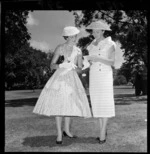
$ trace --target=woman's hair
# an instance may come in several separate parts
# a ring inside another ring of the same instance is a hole
[[[110,36],[111,32],[109,31],[104,31],[103,35],[105,36],[103,37],[106,37]]]
[[[63,36],[66,41],[68,38],[68,36]]]
[[[68,36],[63,36],[66,41],[69,37],[77,37],[77,33],[76,35]]]

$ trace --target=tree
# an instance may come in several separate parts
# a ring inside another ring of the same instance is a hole
[[[93,20],[102,19],[106,21],[107,23],[111,25],[112,32],[105,32],[106,37],[108,34],[112,36],[113,40],[118,41],[121,43],[121,47],[123,50],[125,59],[127,63],[133,63],[137,64],[141,61],[143,61],[147,68],[148,65],[147,60],[147,11],[145,10],[124,10],[126,11],[120,10],[82,10],[79,16],[78,11],[74,11],[75,21],[77,27],[86,26],[90,24]]]
[[[5,12],[5,49],[6,57],[8,54],[12,54],[11,55],[17,52],[21,47],[22,46],[27,43],[27,41],[31,38],[26,26],[27,20],[26,20],[28,16],[29,11],[15,10],[8,10],[6,11]]]
[[[112,67],[113,73],[113,79],[115,79],[118,74],[119,69],[114,69],[116,68]]]
[[[32,69],[35,70],[36,73],[34,73],[36,77],[37,76],[37,80],[39,80],[38,83],[39,83],[36,87],[36,88],[40,88],[41,86],[45,85],[46,82],[49,77],[50,67],[50,59],[49,61],[48,56],[45,52],[39,51],[41,50],[32,49],[32,53],[30,59],[32,62]],[[36,75],[37,73],[38,75]]]
[[[6,58],[5,65],[5,81],[10,88],[12,88],[13,84],[17,82],[19,84],[23,82],[24,82],[24,77],[25,77],[27,73],[26,70],[25,72],[26,68],[30,68],[31,67],[31,63],[28,59],[27,57],[30,55],[30,51],[27,44],[25,45],[13,55],[9,54],[9,57]]]
[[[50,60],[47,54],[39,50],[33,49],[28,42],[31,37],[26,27],[27,19],[29,11],[19,10],[9,10],[5,12],[5,54],[6,52],[5,59],[5,82],[7,86],[9,89],[22,87],[25,88],[31,88],[29,89],[40,88],[42,85],[46,84],[45,83],[52,73],[50,71]]]
[[[26,21],[29,11],[13,10],[9,10],[5,11],[5,81],[7,84],[7,86],[11,88],[13,86],[14,80],[17,80],[15,71],[18,69],[17,66],[19,62],[17,59],[21,58],[21,55],[16,53],[21,49],[21,47],[25,45],[30,38],[30,35],[26,27]]]
[[[117,73],[117,77],[118,75],[122,75],[126,77],[127,82],[128,82],[132,79],[133,73],[132,75],[133,65],[129,64],[131,63],[124,62],[120,68]]]
[[[77,46],[79,46],[81,48],[83,55],[87,55],[88,53],[88,52],[86,48],[91,42],[93,40],[93,36],[91,34],[90,36],[81,38],[78,40]]]
[[[36,70],[31,68],[28,73],[26,77],[25,78],[25,82],[24,82],[26,86],[26,88],[31,89],[34,91],[35,88],[39,88],[40,82],[39,75],[36,71]]]
[[[45,84],[46,80],[45,78],[44,71],[46,71],[46,72],[50,69],[49,66],[49,59],[47,58],[47,54],[39,50],[34,49],[31,47],[30,46],[28,42],[27,44],[26,44],[12,56],[11,57],[7,63],[5,67],[6,67],[5,76],[5,82],[6,82],[8,87],[13,88],[13,87],[18,89],[19,87],[26,88],[34,89],[35,88],[40,88],[42,83],[42,85]]]
[[[120,75],[116,76],[116,78],[114,80],[114,85],[123,85],[127,84],[127,82],[125,76],[121,75]]]

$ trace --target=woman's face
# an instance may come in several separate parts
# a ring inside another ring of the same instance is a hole
[[[77,35],[72,35],[74,36],[69,36],[68,39],[70,42],[76,43],[77,37]]]
[[[93,33],[94,38],[101,38],[99,37],[103,36],[104,30],[97,29],[93,29],[92,35]]]

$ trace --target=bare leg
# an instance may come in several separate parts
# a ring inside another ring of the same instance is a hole
[[[68,135],[71,137],[73,137],[73,136],[70,132],[70,117],[65,117],[65,131],[67,134]]]
[[[103,123],[102,122],[102,118],[99,118],[99,122],[100,134],[102,129]]]
[[[61,141],[62,139],[62,132],[61,127],[62,121],[62,117],[57,117],[55,118],[56,120],[57,132],[58,134],[57,141]]]
[[[105,140],[106,138],[106,130],[108,119],[109,118],[104,117],[106,118],[102,118],[102,127],[100,133],[100,140]]]

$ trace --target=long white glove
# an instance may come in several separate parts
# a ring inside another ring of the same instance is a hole
[[[66,62],[64,62],[58,65],[60,66],[58,67],[63,68],[67,68],[67,69],[71,67],[70,63]]]
[[[63,75],[67,73],[69,71],[76,68],[77,66],[73,63],[69,62],[65,62],[61,64],[59,64],[60,69],[61,68],[67,68],[64,70],[65,71],[60,74]]]
[[[61,68],[74,69],[77,67],[74,63],[69,62],[65,62],[61,64],[59,64],[60,69]]]

